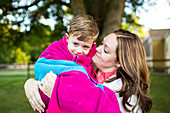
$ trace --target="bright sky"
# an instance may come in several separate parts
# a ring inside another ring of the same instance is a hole
[[[144,11],[145,10],[140,10],[141,13],[137,15],[140,17],[139,23],[144,25],[145,29],[144,27],[144,30],[155,29],[170,29],[170,0],[154,0],[156,1],[156,5],[154,6],[148,6],[148,4],[144,4],[144,8],[148,9],[148,12]]]

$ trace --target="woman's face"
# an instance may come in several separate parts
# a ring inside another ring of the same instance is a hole
[[[104,72],[108,72],[115,71],[117,69],[116,65],[120,63],[117,61],[117,57],[116,50],[118,46],[118,41],[116,35],[117,34],[112,33],[108,35],[103,39],[103,40],[102,44],[96,48],[97,52],[96,53],[92,59],[94,64],[100,71]]]

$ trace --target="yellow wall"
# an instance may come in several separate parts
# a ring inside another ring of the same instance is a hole
[[[165,39],[165,59],[170,59],[170,33]],[[165,66],[170,66],[170,61],[166,62],[165,61]]]
[[[162,40],[152,40],[152,57],[153,61],[155,59],[164,59],[164,41]],[[153,66],[164,66],[164,62],[153,62]]]

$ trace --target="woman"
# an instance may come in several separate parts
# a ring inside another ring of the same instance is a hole
[[[137,35],[133,34],[128,31],[121,29],[120,29],[112,33],[105,37],[102,43],[97,49],[96,55],[92,58],[93,62],[97,68],[96,75],[98,79],[99,83],[101,83],[115,92],[116,92],[117,100],[118,98],[120,108],[123,113],[126,112],[150,112],[151,106],[152,106],[152,102],[149,96],[149,70],[148,70],[145,58],[145,52],[142,44],[140,40]],[[25,84],[25,88],[26,94],[29,100],[30,101],[34,101],[31,107],[41,110],[43,109],[43,104],[37,92],[38,88],[37,86],[37,89],[29,89],[28,86],[29,84],[36,85],[38,86],[36,81],[32,79],[29,79]],[[51,73],[50,76],[46,76],[44,80],[44,83],[43,88],[48,90],[46,91],[47,93],[52,92],[50,87],[55,86],[53,85],[49,85],[48,82],[49,80],[52,81],[52,77],[55,75]],[[55,79],[54,77],[53,82]]]
[[[117,71],[115,75],[110,75],[106,73],[106,79],[107,79],[104,83],[104,85],[111,89],[111,90],[116,91],[118,101],[122,112],[142,112],[149,112],[151,108],[152,104],[150,97],[148,96],[149,92],[149,72],[145,58],[145,52],[142,44],[138,36],[122,29],[120,29],[111,34],[104,38],[103,43],[103,45],[98,47],[96,55],[93,58],[93,62],[98,69],[97,75],[100,80],[100,78],[103,72],[112,72]],[[118,64],[116,63],[119,62]]]

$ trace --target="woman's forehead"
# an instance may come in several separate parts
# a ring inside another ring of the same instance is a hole
[[[116,34],[113,33],[108,35],[103,39],[103,42],[106,44],[112,44],[110,45],[118,43],[117,39]]]
[[[104,38],[103,42],[106,46],[107,44],[107,46],[110,50],[115,51],[118,45],[118,41],[116,35],[117,34],[112,33],[108,35]]]

